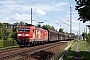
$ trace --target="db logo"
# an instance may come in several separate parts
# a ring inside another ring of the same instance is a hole
[[[24,32],[22,35],[23,36],[25,36]]]

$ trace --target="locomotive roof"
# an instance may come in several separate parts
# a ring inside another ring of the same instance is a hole
[[[30,26],[18,26],[21,27],[27,27],[25,28],[30,27],[32,26]]]
[[[39,30],[45,30],[47,29],[40,28],[36,28]]]
[[[46,30],[46,29],[35,27],[37,26],[31,25],[33,26],[29,26],[25,25],[27,26],[18,26],[21,28],[27,28],[34,27],[39,30]]]

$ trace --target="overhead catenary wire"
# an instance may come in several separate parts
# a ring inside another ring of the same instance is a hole
[[[16,2],[17,2],[17,3],[27,7],[29,6],[24,5],[26,4],[21,3],[16,0],[12,0]],[[43,10],[41,8],[36,5],[36,4],[29,0],[29,1],[35,5],[37,9],[38,8],[39,10]],[[46,14],[46,16],[50,17],[49,18],[53,20],[50,16]]]
[[[60,20],[58,20],[65,24],[69,26],[70,26],[70,25]]]
[[[0,3],[1,6],[10,10],[15,12],[16,13],[22,14],[21,13],[9,8],[1,4]],[[36,5],[33,1],[29,0],[31,2],[38,8],[41,10],[43,10],[41,8]],[[12,0],[22,5],[26,6],[25,4],[21,3],[16,0]],[[53,18],[47,14],[46,14],[49,18],[53,20]],[[64,22],[67,26],[68,24]],[[27,6],[27,7],[28,7],[29,6]],[[43,7],[42,6],[42,8],[43,8]]]
[[[21,13],[9,8],[1,4],[0,5],[1,6],[10,10],[16,13],[22,14]]]
[[[43,8],[42,6],[42,9],[33,2],[34,1],[29,0],[32,4],[36,6],[39,10],[42,10]],[[16,0],[12,0],[22,5],[26,6],[25,4],[18,2]],[[47,14],[46,14],[49,18],[53,20],[53,18]],[[62,21],[63,23],[69,26],[68,24]],[[27,6],[27,7],[28,7],[29,6]]]
[[[36,6],[39,10],[43,10],[35,4],[35,3],[30,0],[29,0],[32,4]],[[16,1],[18,0],[12,0],[18,3],[27,7],[29,7],[24,4],[19,2]],[[45,15],[47,16],[51,19],[53,20],[53,18],[47,14]],[[43,7],[42,6],[42,8],[43,8]]]
[[[24,4],[17,1],[18,0],[12,0],[16,2],[17,2],[17,3],[27,7],[29,7]]]
[[[35,6],[41,10],[43,10],[41,8],[36,5],[33,1],[29,0],[29,1],[35,5]],[[49,18],[53,20],[52,17],[47,14],[46,14]],[[43,7],[42,6],[42,8],[43,8]]]
[[[30,1],[37,7],[41,10],[42,10],[42,9],[38,7],[35,3],[30,0],[28,1]],[[70,25],[60,20],[60,21],[69,26],[70,26]],[[46,15],[50,17],[50,16],[46,14]],[[52,17],[51,19],[53,20]],[[42,8],[43,8],[43,7],[42,6]]]

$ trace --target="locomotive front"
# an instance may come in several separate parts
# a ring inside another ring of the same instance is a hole
[[[30,38],[29,40],[30,37],[30,27],[24,26],[19,26],[18,28],[17,37],[17,41],[18,45],[28,45],[29,43]]]

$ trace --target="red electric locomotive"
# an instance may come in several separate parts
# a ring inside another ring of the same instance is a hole
[[[17,42],[19,45],[23,45],[34,44],[35,42],[39,42],[39,41],[43,42],[44,41],[48,41],[48,31],[44,29],[35,27],[36,26],[30,25],[32,26],[19,26],[18,29],[17,38]]]

